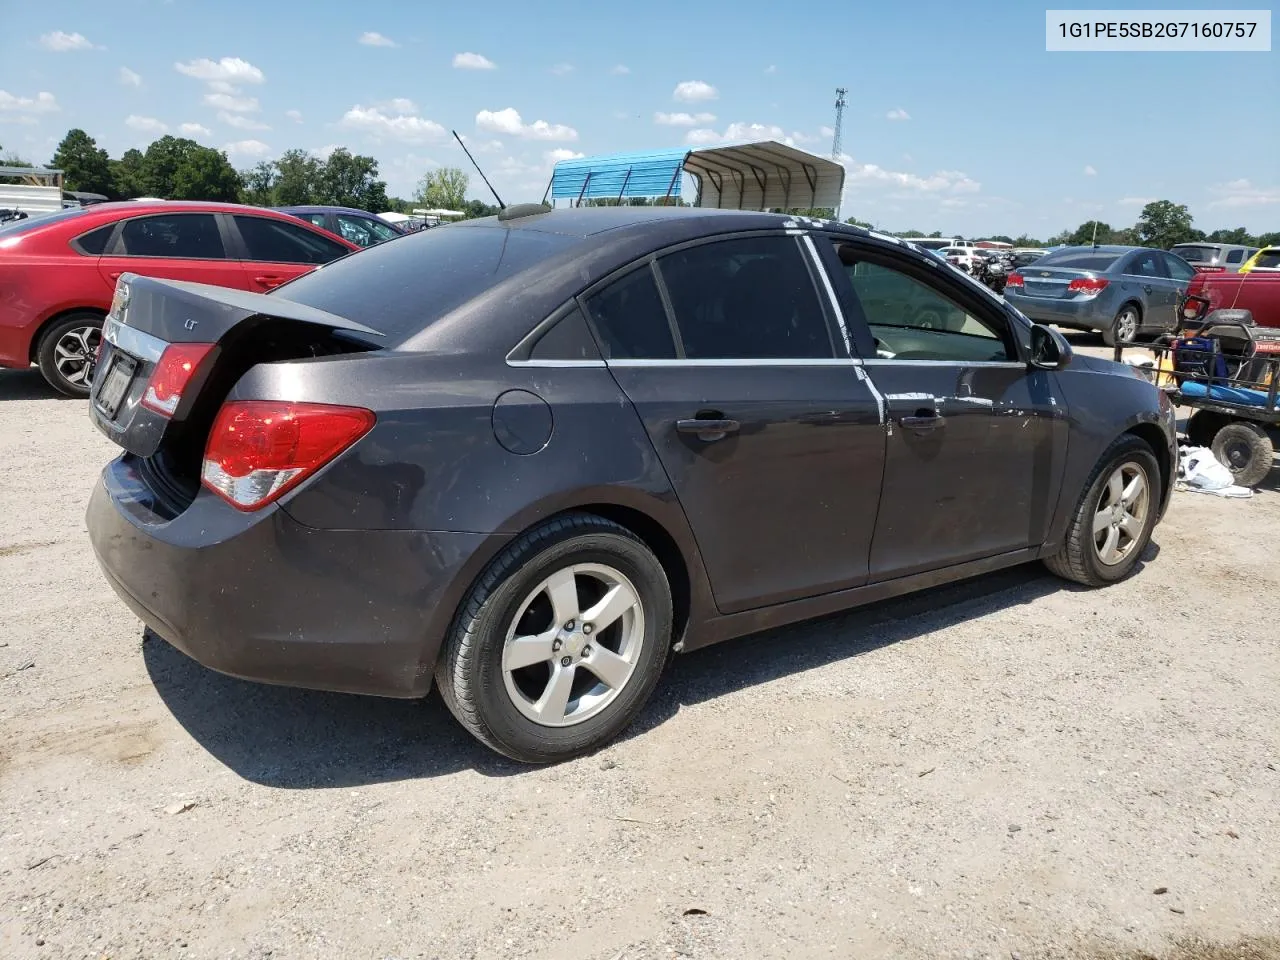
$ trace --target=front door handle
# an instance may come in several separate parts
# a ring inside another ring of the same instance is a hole
[[[907,429],[918,431],[926,431],[936,429],[946,425],[945,417],[935,414],[924,415],[906,416],[899,419],[900,425]]]
[[[711,419],[693,418],[676,421],[676,429],[678,433],[695,435],[708,443],[739,431],[741,425],[737,420],[729,419]]]

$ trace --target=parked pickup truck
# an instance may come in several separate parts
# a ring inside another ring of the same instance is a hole
[[[1250,262],[1250,271],[1238,273],[1197,273],[1188,286],[1187,295],[1205,297],[1209,302],[1209,309],[1246,309],[1252,313],[1254,322],[1260,326],[1280,328],[1280,247],[1263,248]]]

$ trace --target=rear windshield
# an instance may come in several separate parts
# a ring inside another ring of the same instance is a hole
[[[940,250],[949,246],[949,241],[937,239],[921,238],[910,239],[909,242],[924,249]]]
[[[1275,269],[1274,268],[1280,267],[1280,249],[1268,249],[1260,254],[1254,264],[1255,267]]]
[[[7,238],[26,233],[52,224],[83,215],[87,208],[81,207],[75,207],[62,210],[31,215],[24,219],[10,220],[0,223],[0,235]]]
[[[1183,245],[1175,245],[1170,251],[1189,262],[1212,262],[1219,254],[1219,249],[1211,246]]]
[[[335,261],[277,289],[280,296],[368,325],[384,334],[391,345],[401,343],[453,309],[483,293],[487,288],[560,252],[577,242],[577,238],[525,229],[462,225],[440,227],[403,236]]]
[[[1120,254],[1087,250],[1085,251],[1064,251],[1057,253],[1050,253],[1038,259],[1035,264],[1040,267],[1055,267],[1096,271],[1105,271],[1119,259]]]

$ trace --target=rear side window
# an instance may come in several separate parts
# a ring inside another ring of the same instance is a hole
[[[112,223],[84,234],[72,241],[73,248],[84,254],[92,256],[99,256],[103,254],[116,225]]]
[[[585,304],[597,331],[605,356],[614,359],[671,359],[676,357],[676,348],[666,312],[651,267],[645,266],[626,275],[586,299]]]
[[[324,213],[292,213],[290,214],[312,224],[318,227],[326,228],[326,217]]]
[[[1168,277],[1168,271],[1165,265],[1164,258],[1160,251],[1148,250],[1134,255],[1125,268],[1124,272],[1131,275],[1150,277]]]
[[[1280,266],[1280,249],[1268,249],[1260,254],[1254,266],[1258,268],[1271,269],[1275,269]]]
[[[721,241],[695,246],[663,257],[657,261],[668,292],[686,359],[802,359],[835,357],[834,346],[814,282],[795,237],[765,236]]]
[[[314,264],[327,263],[350,252],[346,248],[311,231],[285,221],[253,216],[237,215],[234,219],[246,246],[249,260],[263,262]]]
[[[1117,260],[1120,254],[1112,253],[1085,251],[1064,251],[1059,253],[1050,253],[1036,261],[1037,266],[1076,269],[1096,271],[1107,271]]]
[[[343,238],[361,247],[366,247],[395,238],[401,234],[388,225],[371,219],[343,214],[338,214],[336,218],[339,232]]]
[[[1166,254],[1162,257],[1167,268],[1169,276],[1176,280],[1187,281],[1191,280],[1196,274],[1195,269],[1176,255]]]
[[[125,222],[113,254],[138,257],[187,259],[224,259],[224,250],[215,217],[211,214],[194,214],[169,214],[137,218]]]
[[[1242,262],[1244,258],[1244,249],[1235,249],[1228,252],[1225,262],[1229,264],[1237,264]]]

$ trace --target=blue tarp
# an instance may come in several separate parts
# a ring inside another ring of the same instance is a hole
[[[551,198],[574,200],[578,198],[680,196],[683,165],[690,152],[686,147],[564,160],[556,163],[551,184]]]

